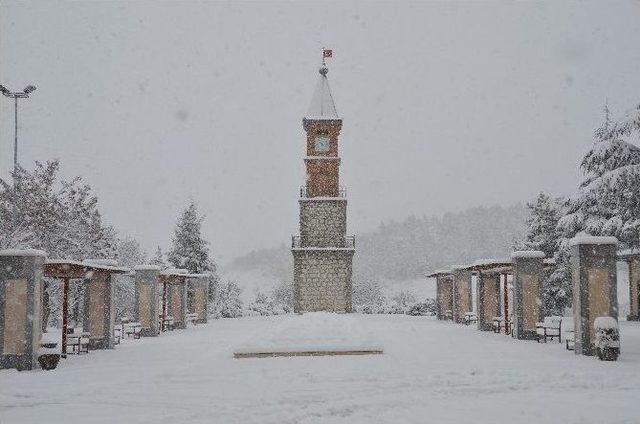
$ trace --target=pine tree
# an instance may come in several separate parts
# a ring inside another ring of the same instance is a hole
[[[546,257],[550,258],[554,256],[557,251],[560,234],[557,228],[558,222],[563,215],[562,200],[553,198],[542,191],[534,202],[527,203],[527,208],[529,212],[529,216],[526,221],[527,230],[524,242],[522,247],[527,250],[538,250],[544,252]]]
[[[640,148],[631,142],[635,138],[640,134],[640,106],[630,111],[622,122],[615,122],[611,120],[609,108],[604,106],[604,123],[595,131],[593,146],[584,157],[580,166],[585,178],[581,184],[577,193],[566,201],[565,206],[567,213],[558,222],[559,239],[555,270],[548,279],[548,289],[555,291],[550,297],[556,302],[549,304],[559,313],[563,307],[571,304],[572,290],[569,261],[570,255],[569,240],[579,234],[586,234],[598,236],[616,236],[624,247],[640,248],[640,203],[636,200],[640,198]]]
[[[44,250],[49,258],[83,260],[89,258],[114,258],[116,250],[116,234],[114,229],[103,224],[99,210],[97,197],[92,193],[91,186],[85,185],[79,177],[69,181],[59,180],[59,161],[55,160],[44,163],[37,162],[31,172],[19,166],[12,174],[12,181],[0,180],[0,247],[5,248],[31,248]],[[61,301],[60,284],[46,281],[43,296],[43,328],[47,326],[49,315],[58,316]]]
[[[130,276],[124,275],[114,275],[115,287],[115,301],[116,317],[121,318],[125,316],[132,317],[135,312],[135,286]],[[126,237],[118,240],[116,256],[119,264],[126,267],[132,268],[146,262],[146,253],[141,247],[138,241],[130,237]]]
[[[164,255],[160,246],[157,246],[157,248],[154,254],[154,255],[150,261],[150,264],[153,265],[159,266],[161,269],[165,269],[167,267],[164,259]]]
[[[602,126],[595,131],[594,145],[581,161],[581,168],[585,177],[577,194],[571,197],[567,202],[568,212],[560,221],[559,228],[566,239],[580,233],[585,233],[597,236],[616,236],[624,246],[632,248],[640,247],[640,169],[640,148],[631,142],[640,135],[640,106],[636,109],[621,123],[611,121],[609,110],[605,106],[605,119]]]
[[[186,269],[191,273],[215,272],[216,268],[214,263],[209,254],[209,243],[201,236],[201,225],[204,218],[198,215],[197,207],[195,203],[191,202],[188,207],[184,210],[176,226],[172,243],[172,247],[167,256],[169,261],[174,267]]]

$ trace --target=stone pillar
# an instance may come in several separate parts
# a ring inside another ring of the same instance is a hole
[[[42,251],[32,250],[1,250],[0,255],[0,368],[15,368],[19,370],[29,370],[37,367],[37,357],[41,336],[42,304],[41,306],[43,266],[46,254]]]
[[[209,281],[211,277],[209,274],[191,274],[188,279],[189,288],[193,293],[193,302],[194,312],[196,315],[195,323],[198,324],[203,323],[207,323],[208,311],[208,293]]]
[[[630,310],[627,319],[629,321],[636,321],[640,320],[640,298],[639,294],[640,290],[640,256],[628,258],[627,261],[629,272],[629,288]]]
[[[168,282],[168,315],[173,317],[174,321],[174,328],[179,329],[186,329],[187,290],[186,289],[186,276],[175,276]]]
[[[618,319],[618,312],[616,278],[617,278],[616,259],[617,240],[613,237],[596,237],[584,236],[575,238],[570,241],[571,253],[571,267],[573,286],[573,308],[575,331],[575,354],[582,355],[595,355],[595,343],[594,320],[600,316],[608,316]]]
[[[511,254],[513,266],[513,284],[514,288],[513,297],[513,314],[512,319],[513,331],[512,333],[514,338],[532,340],[537,338],[536,328],[536,324],[543,320],[542,311],[542,304],[541,285],[544,274],[544,253],[540,251],[516,251]]]
[[[472,275],[471,271],[458,268],[453,268],[453,318],[454,322],[463,322],[464,316],[467,312],[472,312],[473,309],[472,304]]]
[[[500,315],[499,307],[500,303],[500,273],[484,273],[480,271],[476,274],[478,275],[476,288],[477,296],[477,325],[479,330],[484,331],[493,331],[493,318]]]
[[[114,304],[115,290],[112,273],[100,271],[93,271],[92,276],[86,280],[84,296],[83,331],[90,333],[89,349],[114,349],[114,332],[115,310]]]
[[[435,277],[436,279],[436,316],[438,320],[447,320],[446,311],[452,311],[453,292],[452,294],[452,278],[451,274],[441,273],[436,273]]]
[[[159,312],[158,308],[159,302],[159,277],[160,267],[153,265],[142,265],[134,267],[135,275],[135,320],[141,324],[141,328],[140,335],[146,337],[158,335],[160,331],[159,324]]]

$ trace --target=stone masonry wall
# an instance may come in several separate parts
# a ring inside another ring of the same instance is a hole
[[[314,200],[304,199],[300,201],[300,233],[303,246],[324,247],[344,247],[345,243],[346,225],[346,210],[347,204],[346,200]]]
[[[352,301],[351,297],[352,287],[351,283],[353,250],[319,250],[301,249],[293,251],[294,261],[294,297],[295,301],[294,308],[295,312],[329,311],[338,312],[352,312]]]

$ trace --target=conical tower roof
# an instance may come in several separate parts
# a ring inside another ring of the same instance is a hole
[[[327,77],[328,69],[324,64],[319,69],[319,78],[312,99],[311,103],[306,114],[305,119],[312,120],[335,120],[340,119],[337,113]]]

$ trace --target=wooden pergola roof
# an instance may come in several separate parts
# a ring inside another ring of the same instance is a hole
[[[427,275],[427,277],[434,278],[441,276],[449,276],[453,274],[453,270],[471,271],[472,272],[513,274],[513,266],[512,259],[502,259],[481,259],[476,261],[469,265],[452,266],[452,270],[439,270]],[[555,260],[551,258],[544,259],[544,269],[548,269],[555,265]],[[638,254],[640,258],[640,252]]]
[[[187,277],[191,276],[186,269],[168,269],[163,271],[159,275],[159,283],[163,284],[166,283],[185,283]]]
[[[90,277],[92,273],[111,274],[123,274],[132,271],[128,268],[106,265],[102,265],[77,261],[71,260],[46,260],[43,268],[45,277],[52,278],[63,279],[67,278],[72,279],[82,279]]]
[[[621,250],[617,252],[617,259],[620,260],[640,259],[640,249],[624,249],[626,250]]]

